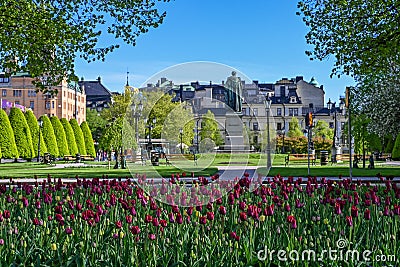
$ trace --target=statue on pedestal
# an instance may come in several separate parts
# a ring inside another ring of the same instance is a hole
[[[242,93],[243,87],[242,82],[240,78],[236,76],[236,72],[232,70],[232,76],[228,77],[225,85],[226,89],[225,95],[226,94],[225,100],[226,98],[226,104],[234,111],[240,113],[242,112]]]

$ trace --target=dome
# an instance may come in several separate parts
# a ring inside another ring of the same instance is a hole
[[[309,83],[314,86],[317,87],[318,87],[319,84],[318,83],[314,77],[312,77],[310,82]]]

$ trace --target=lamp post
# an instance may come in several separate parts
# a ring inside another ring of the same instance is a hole
[[[183,130],[181,127],[179,131],[180,135],[180,149],[182,155],[183,153]]]
[[[279,132],[280,137],[281,135],[282,141],[282,147],[281,152],[282,154],[285,153],[285,130],[283,129],[282,128]]]
[[[266,106],[267,118],[267,168],[269,169],[271,166],[271,156],[270,139],[270,131],[269,118],[270,114],[271,100],[267,94],[265,102]]]
[[[40,160],[40,140],[41,130],[43,123],[43,119],[42,121],[41,116],[38,121],[39,128],[38,137],[38,150],[37,161],[39,164]]]
[[[134,116],[135,122],[135,134],[136,144],[137,144],[139,149],[137,150],[139,151],[140,148],[139,143],[139,136],[138,125],[138,121],[141,115],[143,110],[143,105],[141,100],[138,105],[134,104],[131,106],[132,114],[133,118]]]
[[[337,124],[337,114],[335,104],[336,106],[336,102],[331,102],[330,97],[328,103],[327,101],[327,106],[329,111],[329,115],[331,115],[331,110],[333,107],[334,111],[334,132],[332,145],[331,152],[332,159],[332,163],[336,163],[336,136],[337,128],[336,130]]]
[[[151,137],[152,139],[151,134],[152,130],[155,126],[156,120],[156,118],[153,118],[152,123],[153,124],[149,124],[147,127],[149,130],[149,135],[148,146],[148,150],[149,154],[152,149],[152,142]]]

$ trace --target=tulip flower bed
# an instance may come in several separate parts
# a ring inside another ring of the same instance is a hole
[[[159,185],[139,183],[140,187],[131,181],[77,179],[75,183],[63,184],[61,180],[54,183],[49,179],[34,185],[20,184],[0,187],[0,265],[45,266],[233,266],[268,265],[272,262],[280,266],[356,266],[359,262],[352,260],[346,263],[342,258],[333,260],[327,256],[315,261],[284,260],[270,250],[298,251],[313,250],[317,253],[331,248],[336,249],[340,240],[348,241],[340,249],[345,250],[372,251],[365,265],[380,266],[399,263],[378,262],[375,257],[380,254],[399,255],[400,189],[391,180],[379,186],[344,180],[337,182],[323,180],[319,182],[312,178],[298,179],[275,177],[263,184],[252,183],[245,177],[238,181],[226,182],[211,181],[201,178],[189,188],[174,178]],[[205,195],[212,200],[209,204],[201,205],[201,198]],[[169,205],[158,201],[159,196],[164,196]],[[267,247],[269,252],[264,259],[260,255],[264,256]],[[142,189],[150,189],[149,195]]]

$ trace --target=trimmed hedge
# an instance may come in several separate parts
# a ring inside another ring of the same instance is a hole
[[[12,128],[8,117],[6,113],[3,109],[0,109],[0,127],[1,131],[0,138],[0,146],[2,153],[2,157],[11,159],[12,158],[19,158],[19,155],[17,147],[15,142],[14,133]]]
[[[44,115],[43,115],[39,118],[41,118],[43,122],[42,131],[43,135],[47,148],[48,153],[57,157],[59,156],[59,152],[56,138],[52,124],[48,116]]]
[[[38,122],[35,116],[31,110],[27,110],[25,113],[25,117],[28,125],[30,129],[32,140],[34,152],[34,157],[37,157],[38,149],[38,139],[39,127]],[[46,143],[45,143],[42,132],[40,135],[40,155],[43,156],[47,151]]]
[[[86,155],[86,149],[84,137],[82,131],[80,127],[75,119],[71,119],[70,122],[75,138],[75,139],[78,149],[79,154],[84,155]]]
[[[65,133],[68,147],[70,155],[76,155],[78,152],[78,150],[74,134],[73,130],[69,122],[66,118],[62,118],[60,121],[63,126]]]
[[[392,158],[396,160],[399,160],[400,158],[400,132],[397,136],[392,152]]]
[[[94,146],[94,143],[91,131],[87,122],[85,121],[83,122],[82,122],[80,126],[84,137],[86,149],[86,155],[89,155],[95,158],[96,154]]]
[[[59,156],[63,157],[65,155],[70,155],[69,148],[68,150],[68,145],[64,128],[57,116],[54,116],[50,118],[53,128],[57,143],[59,152]]]
[[[20,108],[10,108],[9,118],[12,129],[13,127],[15,141],[20,157],[26,159],[32,159],[35,155],[33,147],[32,139],[30,130],[24,115]]]

